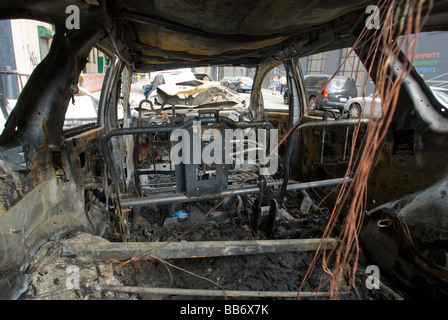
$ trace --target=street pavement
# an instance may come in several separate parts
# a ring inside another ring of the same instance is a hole
[[[286,110],[288,110],[288,105],[284,103],[283,96],[278,90],[274,95],[273,90],[263,89],[262,88],[262,92],[264,104],[265,109]]]

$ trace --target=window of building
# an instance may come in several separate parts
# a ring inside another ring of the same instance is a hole
[[[354,51],[350,48],[341,49],[341,62],[340,60],[341,68],[337,75],[349,77],[354,80],[359,92],[363,92],[365,91],[364,87],[369,83],[367,71],[363,64]]]
[[[49,51],[52,39],[54,34],[54,31],[51,26],[51,28],[44,26],[41,25],[37,26],[39,41],[39,45],[40,57],[41,61],[45,58]]]
[[[339,76],[344,76],[353,79],[356,85],[357,89],[359,95],[369,95],[373,93],[375,87],[369,76],[367,71],[355,52],[350,48],[344,48],[342,49],[334,50],[317,54],[302,58],[301,61],[304,75],[328,75],[330,76],[336,73]]]
[[[310,74],[322,74],[324,71],[326,53],[322,53],[316,54],[309,56],[308,60],[308,64],[307,73]]]

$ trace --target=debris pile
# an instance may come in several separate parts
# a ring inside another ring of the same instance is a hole
[[[27,291],[22,294],[21,299],[103,300],[112,299],[239,299],[228,294],[244,294],[249,296],[255,293],[271,295],[260,299],[297,299],[295,295],[315,255],[315,250],[282,249],[271,252],[254,252],[232,255],[230,245],[226,253],[208,257],[194,257],[175,259],[162,259],[136,248],[140,246],[172,243],[180,246],[194,244],[206,251],[210,251],[209,247],[200,247],[203,243],[219,241],[226,243],[244,243],[268,240],[261,232],[254,235],[253,230],[227,212],[214,212],[201,221],[203,212],[197,208],[184,215],[165,217],[163,224],[145,219],[145,212],[135,219],[132,238],[133,242],[125,243],[109,241],[101,237],[83,233],[78,233],[60,241],[50,242],[43,246],[35,257],[28,269],[29,278]],[[293,233],[282,224],[278,224],[278,231],[292,240],[275,239],[271,241],[296,241],[300,244],[308,239],[318,241],[328,219],[324,212],[316,212],[298,217],[288,217],[298,231]],[[367,290],[365,285],[366,275],[361,265],[356,287],[346,284],[340,290],[340,299],[394,299],[401,298],[383,286],[380,290]],[[301,290],[301,298],[328,299],[327,275],[321,270],[314,270],[311,276]],[[120,248],[134,248],[133,254],[124,259],[113,258]],[[100,255],[115,249],[109,258]],[[295,239],[289,236],[301,236]],[[277,297],[271,292],[278,292]]]

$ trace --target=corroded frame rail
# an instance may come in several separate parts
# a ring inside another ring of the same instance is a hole
[[[276,298],[317,298],[330,297],[330,292],[297,292],[275,291],[259,291],[237,290],[228,290],[192,289],[170,288],[139,287],[123,286],[99,285],[95,285],[95,290],[98,291],[123,292],[123,293],[142,294],[174,295],[187,296],[223,297],[234,297],[269,298],[267,297]],[[345,295],[349,292],[339,292],[339,295]]]
[[[334,249],[339,240],[332,238],[327,239],[315,238],[310,239],[257,240],[228,241],[160,242],[150,242],[122,243],[116,242],[96,244],[92,243],[76,243],[76,242],[64,244],[62,250],[62,255],[76,258],[83,261],[129,260],[134,259],[148,259],[152,257],[160,259],[201,258],[210,257],[244,255],[273,253],[286,252],[294,252],[315,251],[321,247],[328,249]]]

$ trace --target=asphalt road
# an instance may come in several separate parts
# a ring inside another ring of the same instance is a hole
[[[265,109],[287,110],[288,109],[288,105],[284,103],[282,93],[281,95],[279,91],[277,91],[274,95],[272,90],[264,89],[262,89],[262,92],[264,104]]]
[[[263,97],[264,105],[266,109],[282,110],[286,110],[288,109],[288,105],[284,103],[282,94],[278,91],[274,94],[272,90],[264,89],[262,89],[262,93]],[[249,99],[251,94],[252,93],[249,92],[245,93],[241,93],[239,94]]]

